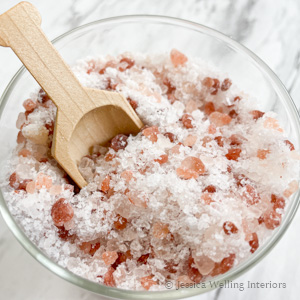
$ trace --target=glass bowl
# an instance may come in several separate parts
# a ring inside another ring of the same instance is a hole
[[[198,24],[183,20],[168,17],[156,16],[123,16],[98,21],[82,26],[68,32],[54,40],[55,45],[67,63],[72,64],[78,59],[99,54],[117,54],[127,51],[150,53],[168,52],[173,48],[180,50],[189,57],[199,57],[226,73],[243,90],[255,96],[259,101],[259,110],[272,110],[278,113],[279,121],[290,139],[298,150],[300,139],[300,125],[298,112],[292,100],[281,82],[265,63],[245,47],[226,36],[214,30]],[[52,272],[74,284],[90,291],[110,297],[122,299],[175,299],[194,296],[215,289],[208,284],[204,287],[155,292],[139,291],[130,291],[101,285],[78,276],[55,263],[35,246],[26,236],[12,216],[1,193],[0,198],[0,206],[3,217],[11,231],[26,250],[37,260]],[[16,144],[17,131],[15,124],[18,114],[22,109],[22,102],[39,86],[23,66],[12,79],[1,98],[0,115],[0,141],[1,145],[0,158],[0,166],[2,170]],[[291,199],[283,219],[281,226],[274,231],[270,239],[255,252],[251,257],[228,272],[213,279],[221,282],[221,281],[234,279],[252,267],[259,261],[272,249],[282,236],[293,219],[299,204],[299,190]]]

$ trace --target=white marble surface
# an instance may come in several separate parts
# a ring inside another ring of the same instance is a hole
[[[300,102],[300,1],[296,0],[275,1],[271,0],[171,0],[71,0],[32,0],[43,16],[43,22],[42,26],[48,36],[53,38],[79,25],[103,18],[127,14],[154,14],[165,15],[183,18],[207,25],[231,36],[245,45],[261,57],[277,74],[286,86],[299,108]],[[32,258],[18,243],[12,235],[0,216],[0,299],[21,300],[53,300],[77,299],[88,300],[103,298],[69,284],[48,271]],[[298,233],[300,226],[300,210],[287,232],[279,243],[267,257],[255,267],[238,279],[236,283],[259,282],[286,282],[286,289],[246,289],[242,292],[237,289],[223,288],[204,295],[193,298],[202,300],[225,299],[262,299],[267,300],[292,299],[299,299],[300,285],[300,269],[298,261],[298,254],[300,250],[300,241]],[[11,78],[21,65],[10,49],[0,48],[0,90],[1,94]],[[0,0],[0,14],[19,1],[13,0]]]

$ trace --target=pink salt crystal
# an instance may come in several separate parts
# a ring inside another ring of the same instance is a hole
[[[79,249],[83,251],[84,253],[88,254],[90,252],[91,248],[91,243],[89,242],[84,242],[79,245]]]
[[[19,151],[18,155],[20,156],[27,157],[31,155],[31,152],[28,150],[24,148],[23,149]]]
[[[194,128],[193,124],[192,123],[194,119],[193,118],[190,114],[183,114],[182,118],[181,119],[183,126],[188,129]]]
[[[168,235],[169,231],[168,225],[161,222],[157,222],[153,225],[152,230],[152,235],[158,239],[163,239]]]
[[[13,188],[17,189],[19,184],[19,176],[15,173],[17,172],[15,172],[11,174],[9,178],[9,185]]]
[[[283,130],[279,125],[279,124],[278,120],[277,120],[273,118],[269,117],[265,119],[264,123],[264,127],[268,129],[272,129],[276,130],[280,132],[283,132]]]
[[[155,142],[157,142],[158,138],[157,136],[159,133],[158,127],[156,126],[151,126],[153,127],[148,127],[146,128],[142,131],[143,135],[147,137],[148,139],[154,143]]]
[[[178,277],[176,281],[176,287],[180,288],[181,285],[185,286],[187,284],[191,284],[194,282],[189,278],[190,277],[186,275],[182,275]]]
[[[257,203],[261,200],[259,195],[256,190],[252,185],[247,184],[246,186],[245,184],[245,191],[243,192],[243,196],[244,196],[246,201],[248,205],[253,205]]]
[[[36,189],[38,189],[38,190],[43,188],[50,189],[50,188],[52,185],[52,178],[49,176],[42,174],[44,173],[39,173],[36,179]]]
[[[210,275],[212,276],[216,276],[220,274],[224,274],[225,273],[231,269],[234,263],[236,255],[234,254],[230,254],[229,256],[224,258],[220,263],[216,263],[214,268]]]
[[[120,230],[122,230],[126,228],[127,226],[127,219],[118,214],[117,216],[117,220],[115,222],[114,220],[114,225],[115,229]]]
[[[231,87],[232,83],[232,82],[229,78],[225,78],[223,82],[222,83],[221,87],[221,91],[226,91]]]
[[[130,182],[133,177],[133,175],[132,171],[128,170],[124,171],[123,171],[120,176],[124,179],[125,179],[126,182]]]
[[[279,226],[281,223],[281,214],[278,213],[272,210],[268,210],[270,211],[265,212],[263,216],[263,218],[266,228],[272,230]]]
[[[258,149],[257,152],[257,157],[262,160],[266,159],[268,154],[270,153],[270,150],[266,149]]]
[[[130,202],[134,205],[138,207],[145,208],[147,208],[147,204],[145,198],[137,192],[135,191],[130,191],[127,193],[126,194]]]
[[[186,146],[191,147],[195,144],[197,140],[197,136],[193,135],[189,135],[184,141],[183,144]]]
[[[166,136],[170,141],[171,142],[173,143],[175,140],[175,135],[174,134],[170,132],[167,132],[163,135]]]
[[[204,113],[208,115],[209,115],[214,112],[215,112],[215,107],[213,102],[207,102],[206,104],[205,102],[204,109]]]
[[[31,99],[28,99],[24,101],[23,104],[24,107],[26,111],[31,112],[36,108],[37,104],[36,102]]]
[[[60,185],[55,185],[51,186],[51,187],[49,191],[51,195],[59,195],[62,191],[62,186]]]
[[[188,259],[188,265],[187,274],[192,281],[196,283],[202,282],[201,281],[203,277],[202,275],[197,268],[194,267],[196,266],[194,260],[192,256],[191,255]]]
[[[298,182],[297,180],[293,180],[293,181],[289,183],[288,188],[284,191],[283,195],[287,198],[288,198],[298,190],[299,186]]]
[[[22,133],[22,131],[19,131],[17,137],[17,143],[19,144],[25,142],[26,140]]]
[[[113,275],[113,274],[115,271],[115,270],[111,265],[108,270],[104,276],[104,283],[106,286],[115,287],[116,285]]]
[[[36,189],[35,185],[35,181],[29,181],[26,186],[26,192],[30,194],[34,194]]]
[[[172,64],[176,67],[180,65],[184,65],[188,60],[188,58],[182,53],[175,49],[172,49],[170,53],[170,56]]]
[[[206,275],[207,275],[214,269],[215,263],[215,262],[208,257],[204,255],[200,256],[197,256],[193,255],[194,260],[195,264],[197,267],[200,273],[205,276]]]
[[[109,175],[106,175],[104,179],[101,184],[101,191],[105,193],[107,193],[110,187],[110,179],[111,179]]]
[[[250,248],[251,246],[250,252],[253,253],[257,250],[259,246],[259,242],[258,238],[257,233],[252,233],[252,236],[250,241],[249,242]]]
[[[64,224],[72,219],[74,215],[74,211],[71,205],[64,198],[60,198],[52,207],[51,212],[51,214],[53,221],[56,226],[63,226]]]
[[[161,165],[167,162],[168,162],[168,155],[164,154],[162,155],[157,159],[154,160],[154,161],[159,163]]]
[[[210,205],[210,204],[215,201],[213,201],[211,193],[207,192],[204,192],[201,196],[201,198],[206,205]]]
[[[208,128],[208,133],[211,134],[215,134],[216,132],[216,126],[214,124],[210,124]]]
[[[145,290],[149,290],[153,285],[157,285],[157,282],[153,280],[154,275],[150,275],[148,276],[142,277],[140,280],[141,284]]]
[[[131,59],[127,57],[125,57],[120,60],[119,69],[119,71],[124,72],[124,71],[133,67],[135,63],[134,60]]]
[[[293,142],[292,144],[289,140],[284,140],[284,143],[289,147],[290,151],[291,151],[295,150],[295,146],[294,148]]]
[[[220,127],[226,125],[228,125],[231,121],[232,120],[231,117],[226,114],[222,113],[215,111],[217,112],[212,112],[209,116],[209,118],[210,122],[214,124],[216,127]]]
[[[19,113],[16,123],[16,125],[17,129],[21,129],[22,125],[25,123],[26,119],[25,113],[21,112],[22,113]]]
[[[235,234],[238,232],[238,228],[235,225],[235,224],[229,221],[225,221],[227,222],[224,222],[223,227],[223,229],[226,235],[230,235]]]
[[[102,258],[104,262],[106,265],[110,265],[114,263],[118,257],[118,256],[117,252],[113,251],[107,251],[102,254]]]
[[[189,100],[186,104],[185,109],[187,113],[191,113],[196,110],[198,109],[198,107],[197,102],[193,100]]]
[[[181,164],[180,168],[177,168],[176,172],[179,177],[185,179],[197,178],[199,175],[204,173],[205,171],[205,167],[201,160],[199,158],[191,156],[189,156],[182,161]]]
[[[64,190],[70,190],[68,191],[74,192],[74,186],[70,184],[65,184],[64,186]]]
[[[232,148],[234,149],[229,149],[227,154],[225,155],[228,160],[233,160],[237,161],[239,159],[240,155],[240,154],[242,151],[241,149],[237,148]]]
[[[117,151],[125,149],[127,145],[127,142],[128,136],[127,136],[123,134],[118,134],[118,135],[114,137],[111,141],[111,148],[113,148],[117,153]]]
[[[180,150],[179,150],[181,146],[182,145],[178,145],[178,144],[174,146],[169,150],[169,152],[167,153],[172,154],[179,154],[180,152]]]

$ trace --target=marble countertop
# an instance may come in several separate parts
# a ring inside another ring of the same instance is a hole
[[[42,28],[51,39],[77,26],[96,20],[113,16],[135,14],[154,14],[172,16],[194,21],[216,29],[232,37],[252,50],[266,62],[275,72],[283,82],[293,98],[298,108],[300,107],[300,45],[299,41],[300,31],[300,0],[275,1],[271,0],[156,0],[149,1],[143,0],[66,0],[62,1],[32,0],[31,2],[39,9],[43,18]],[[21,300],[63,300],[67,299],[80,300],[104,299],[67,282],[48,271],[30,256],[15,239],[0,215],[0,299]],[[300,211],[298,211],[290,227],[284,236],[270,254],[257,265],[234,282],[247,286],[247,282],[259,282],[286,283],[286,288],[246,288],[242,291],[237,288],[223,288],[190,299],[212,300],[221,299],[239,300],[258,299],[271,300],[287,299],[291,300],[299,298],[300,286],[300,270],[298,259],[300,248],[299,230],[300,226]],[[22,65],[9,48],[0,48],[0,95],[2,93],[12,77]],[[0,0],[0,14],[20,1],[13,0]]]

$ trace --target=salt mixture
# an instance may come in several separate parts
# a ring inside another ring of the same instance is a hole
[[[114,90],[123,94],[146,125],[137,136],[116,135],[107,147],[95,145],[92,152],[80,161],[78,168],[89,184],[80,190],[52,157],[50,151],[53,135],[56,107],[42,90],[35,94],[24,102],[25,113],[20,113],[17,122],[18,134],[17,145],[10,162],[10,174],[7,175],[5,197],[11,212],[29,238],[54,261],[78,275],[105,285],[134,290],[162,290],[166,281],[186,283],[201,282],[226,272],[256,251],[280,224],[288,198],[298,189],[299,156],[291,142],[287,140],[274,112],[263,112],[258,110],[254,100],[242,92],[227,78],[195,59],[190,59],[175,49],[169,54],[149,55],[126,53],[117,57],[108,56],[82,60],[72,69],[83,85],[92,88]]]

